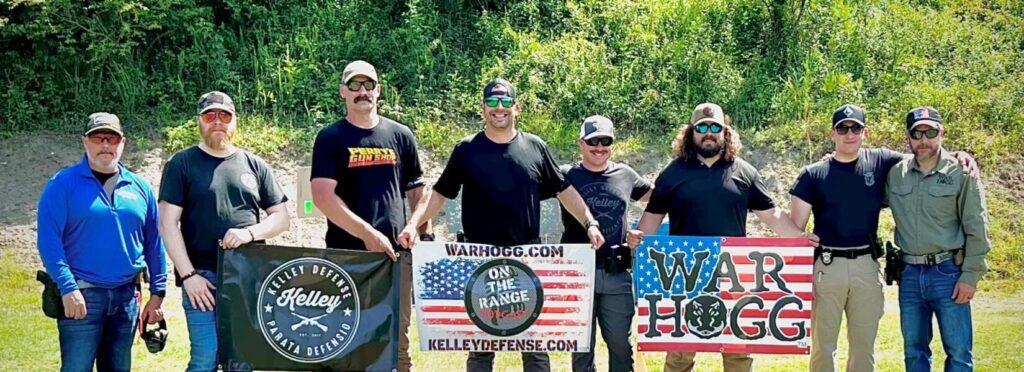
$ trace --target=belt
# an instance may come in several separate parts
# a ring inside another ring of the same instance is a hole
[[[924,255],[915,255],[903,254],[903,262],[909,264],[935,266],[953,258],[955,252],[951,251],[942,251],[944,252]]]
[[[872,248],[868,245],[861,245],[863,246],[851,247],[836,247],[822,246],[815,249],[815,254],[821,258],[823,264],[827,265],[831,264],[834,257],[839,257],[849,259],[855,259],[863,255],[868,255],[872,253]]]

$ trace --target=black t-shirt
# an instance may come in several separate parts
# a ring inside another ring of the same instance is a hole
[[[629,199],[638,200],[652,189],[652,185],[641,177],[628,165],[608,161],[608,167],[602,172],[594,172],[587,169],[582,164],[564,165],[560,168],[566,179],[580,194],[589,209],[599,223],[601,232],[605,239],[605,243],[597,253],[599,259],[611,256],[610,246],[624,243],[627,226],[626,221],[626,211]],[[561,243],[590,243],[585,227],[562,206],[561,211],[562,221],[565,229],[561,238]]]
[[[351,211],[386,236],[394,248],[400,249],[395,240],[407,221],[406,209],[404,204],[405,192],[423,185],[421,168],[414,136],[409,128],[392,120],[382,117],[377,125],[370,129],[357,127],[343,119],[322,129],[315,140],[312,158],[311,179],[325,178],[337,181],[335,192]],[[327,247],[360,250],[366,249],[362,241],[328,220],[328,227],[325,239]]]
[[[671,162],[656,179],[654,191],[645,211],[655,214],[668,214],[670,219],[669,230],[671,235],[704,236],[729,236],[740,237],[746,235],[746,220],[748,209],[758,211],[772,209],[775,205],[768,193],[756,169],[748,163],[738,158],[731,162],[720,159],[710,167],[697,159],[687,161],[677,158]]]
[[[814,216],[814,233],[820,238],[823,245],[838,247],[853,247],[869,244],[876,233],[885,190],[884,184],[889,171],[892,167],[904,158],[903,154],[886,149],[861,149],[858,158],[852,162],[846,163],[840,162],[833,158],[827,161],[820,161],[805,167],[789,191],[790,194],[803,200],[812,206],[812,212]]]
[[[275,180],[269,165],[260,157],[240,149],[233,154],[224,158],[215,157],[195,146],[177,153],[165,164],[158,199],[183,208],[180,225],[189,259],[196,269],[216,271],[218,242],[230,228],[240,228],[254,225],[260,222],[260,211],[287,201],[287,197],[280,186]]]
[[[457,143],[442,174],[434,187],[435,191],[449,199],[454,199],[464,189],[462,204],[462,220],[466,241],[503,246],[521,245],[536,242],[540,233],[540,201],[555,196],[569,186],[559,171],[544,141],[534,135],[520,131],[509,143],[499,144],[492,141],[482,132],[465,137]]]

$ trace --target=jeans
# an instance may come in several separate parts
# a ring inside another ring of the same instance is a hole
[[[901,316],[901,327],[904,340],[905,368],[908,372],[930,371],[932,358],[929,344],[932,338],[932,315],[934,314],[938,321],[943,348],[947,356],[944,371],[972,371],[974,367],[972,355],[972,325],[970,304],[956,304],[951,297],[961,271],[950,259],[940,264],[932,266],[907,264],[902,273],[899,291],[899,301]]]
[[[633,294],[606,294],[596,293],[594,301],[594,322],[600,329],[608,348],[609,371],[632,371],[634,366],[631,342],[631,328],[635,310]],[[581,353],[572,353],[572,368],[574,372],[592,372],[597,370],[595,366],[595,347],[596,331],[592,325],[590,344],[591,352]]]
[[[192,305],[183,286],[182,289],[182,305],[184,309],[189,336],[190,346],[190,360],[185,371],[216,371],[218,362],[217,353],[218,347],[216,318],[216,311],[204,311]],[[216,285],[216,273],[208,270],[199,270],[197,274]],[[211,291],[216,299],[216,291]]]
[[[63,317],[57,320],[61,355],[61,371],[92,371],[94,362],[98,371],[129,371],[131,367],[131,351],[139,316],[139,305],[135,295],[139,285],[132,283],[113,288],[86,288],[80,290],[86,302],[86,318],[77,320]]]

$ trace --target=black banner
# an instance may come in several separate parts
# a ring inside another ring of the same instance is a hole
[[[220,360],[224,370],[322,370],[345,371],[393,371],[397,365],[398,331],[398,267],[383,254],[360,251],[293,247],[250,244],[237,249],[221,251],[218,262],[217,295],[217,321]]]

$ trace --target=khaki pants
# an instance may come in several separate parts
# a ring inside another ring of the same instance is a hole
[[[695,352],[668,352],[665,361],[664,371],[669,372],[690,372],[694,370],[695,362],[694,363]],[[749,372],[753,371],[753,359],[750,354],[742,353],[722,353],[723,363],[723,370],[726,372]]]
[[[855,259],[833,258],[831,265],[825,265],[818,259],[814,265],[814,282],[813,291],[814,297],[811,334],[812,340],[810,371],[835,371],[837,341],[844,311],[848,321],[847,331],[850,350],[846,371],[873,371],[875,366],[873,350],[880,319],[883,313],[883,304],[884,300],[882,278],[879,263],[868,255],[863,255]]]
[[[412,298],[412,256],[411,252],[402,252],[399,256],[400,281],[399,290],[400,303],[399,304],[399,338],[398,371],[407,372],[411,370],[412,364],[410,349],[410,334],[409,329],[411,320]]]

